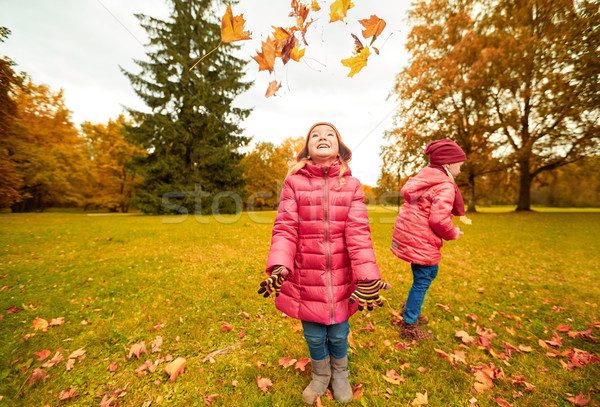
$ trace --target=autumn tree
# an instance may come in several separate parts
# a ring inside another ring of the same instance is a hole
[[[0,175],[0,208],[4,208],[9,207],[15,203],[22,200],[26,197],[23,192],[23,179],[19,171],[16,163],[14,157],[15,152],[13,147],[16,141],[15,135],[13,131],[13,126],[17,113],[17,105],[13,98],[15,93],[22,85],[22,77],[14,72],[12,67],[15,63],[6,57],[0,57]],[[4,27],[0,27],[0,42],[4,42],[5,38],[9,37],[10,31]]]
[[[242,80],[246,62],[232,56],[232,50],[237,46],[223,42],[217,51],[207,56],[194,69],[190,70],[199,57],[207,54],[220,44],[221,29],[219,21],[213,11],[219,2],[211,0],[170,0],[170,18],[163,20],[144,15],[136,15],[150,37],[146,61],[135,61],[142,70],[138,74],[124,71],[138,95],[152,112],[129,110],[136,124],[128,129],[130,139],[137,145],[147,150],[149,154],[136,160],[136,166],[146,181],[136,194],[135,205],[146,213],[169,213],[183,207],[192,212],[200,210],[204,213],[214,209],[224,213],[236,211],[236,202],[224,195],[232,193],[240,196],[243,189],[242,168],[238,165],[242,157],[238,149],[248,143],[249,139],[241,135],[240,123],[251,111],[233,106],[234,98],[249,88],[251,84]],[[168,198],[169,205],[165,206],[163,198]]]
[[[89,162],[83,153],[84,143],[79,132],[70,119],[71,111],[66,107],[62,90],[54,93],[47,85],[37,85],[27,80],[15,95],[15,101],[17,105],[17,115],[13,124],[14,139],[11,145],[12,157],[23,180],[23,185],[18,192],[25,198],[11,205],[12,212],[42,211],[51,206],[81,206],[85,203],[89,176]]]
[[[415,169],[424,164],[422,152],[424,145],[432,139],[451,137],[464,148],[468,156],[465,174],[470,185],[469,206],[474,204],[474,178],[492,171],[515,168],[519,176],[518,210],[529,210],[531,181],[541,173],[581,159],[598,151],[599,129],[598,95],[600,91],[597,53],[599,49],[598,28],[598,4],[588,1],[550,1],[529,0],[511,1],[463,0],[455,2],[434,0],[417,2],[411,14],[412,28],[407,45],[412,55],[411,65],[399,74],[395,91],[401,101],[398,116],[398,127],[387,134],[391,146],[385,154],[394,165],[393,157],[401,157],[396,166]]]
[[[124,127],[126,121],[124,116],[120,115],[116,120],[109,120],[107,124],[93,124],[85,121],[81,126],[86,142],[86,153],[91,162],[91,177],[90,182],[92,190],[91,196],[85,205],[100,208],[106,208],[112,212],[120,211],[124,213],[128,212],[136,188],[140,186],[143,180],[128,164],[135,158],[145,156],[147,152],[126,141]]]

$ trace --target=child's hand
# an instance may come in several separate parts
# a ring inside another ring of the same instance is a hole
[[[369,281],[359,281],[357,289],[351,294],[350,301],[352,304],[358,300],[358,309],[362,311],[366,306],[369,311],[374,309],[377,306],[383,306],[383,302],[378,293],[380,289],[389,289],[391,285],[378,280],[373,280]]]
[[[260,283],[260,287],[257,294],[262,294],[265,298],[269,296],[275,291],[276,298],[278,296],[282,285],[289,272],[284,266],[277,266],[273,271],[271,275],[266,279]]]
[[[461,228],[455,227],[455,229],[458,235],[457,238],[461,236],[462,235],[464,235],[464,231],[463,233],[460,229]]]

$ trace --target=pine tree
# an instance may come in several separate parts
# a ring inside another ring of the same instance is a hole
[[[233,56],[232,52],[237,46],[225,43],[193,69],[189,70],[199,57],[213,50],[220,42],[220,23],[213,10],[219,1],[214,0],[170,0],[171,11],[168,20],[162,20],[144,15],[136,15],[150,38],[146,54],[148,61],[134,61],[141,69],[139,75],[122,70],[130,80],[137,94],[152,111],[148,113],[129,109],[137,124],[128,128],[130,140],[149,151],[148,156],[137,159],[134,163],[141,171],[146,183],[138,190],[134,203],[143,212],[157,214],[175,212],[207,212],[231,213],[236,211],[236,200],[230,196],[240,197],[243,193],[242,167],[238,165],[242,157],[238,149],[246,145],[250,139],[241,135],[240,122],[248,116],[250,110],[233,107],[234,98],[248,89],[252,83],[243,81],[243,69],[247,62]]]

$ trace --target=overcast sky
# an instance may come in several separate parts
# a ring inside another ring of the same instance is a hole
[[[287,137],[304,136],[312,124],[319,121],[329,121],[338,128],[345,143],[353,151],[352,172],[362,183],[374,186],[379,175],[381,162],[379,155],[384,132],[393,128],[393,111],[397,102],[391,94],[396,74],[407,65],[408,58],[404,47],[407,31],[407,11],[410,1],[354,0],[355,7],[349,10],[346,22],[329,23],[329,6],[334,0],[319,1],[322,10],[308,15],[316,20],[308,30],[305,58],[299,63],[291,61],[284,66],[278,58],[274,74],[258,70],[258,64],[250,59],[272,30],[271,26],[290,26],[294,20],[288,16],[291,9],[289,0],[242,0],[232,8],[234,16],[243,13],[246,22],[245,27],[252,32],[252,40],[237,43],[243,45],[238,56],[250,60],[246,71],[247,79],[255,82],[253,87],[237,99],[236,106],[255,109],[242,126],[253,141],[270,141],[277,144]],[[118,116],[126,106],[144,110],[145,106],[135,93],[119,67],[135,73],[139,71],[133,59],[145,59],[146,34],[133,14],[138,12],[166,20],[169,10],[164,0],[0,0],[0,24],[13,32],[5,43],[0,43],[0,54],[7,56],[17,63],[16,70],[28,73],[34,82],[47,84],[54,90],[64,89],[67,107],[73,112],[72,119],[78,125],[85,121],[103,123]],[[380,51],[380,55],[372,53],[365,68],[351,78],[347,77],[349,70],[339,60],[352,56],[354,41],[350,34],[354,33],[362,39],[362,27],[356,20],[369,18],[373,13],[386,21],[387,26],[374,44]],[[282,81],[282,87],[274,97],[265,98],[265,92],[270,80]]]

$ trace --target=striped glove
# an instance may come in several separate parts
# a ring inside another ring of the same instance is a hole
[[[273,270],[271,275],[266,279],[260,283],[260,287],[257,294],[262,294],[265,298],[269,296],[275,291],[276,298],[278,296],[282,285],[289,272],[284,266],[276,266]]]
[[[351,294],[350,301],[352,303],[358,301],[358,309],[362,311],[366,307],[369,311],[373,310],[377,306],[383,306],[383,302],[379,296],[379,289],[389,289],[391,285],[378,280],[371,280],[369,281],[358,281],[358,288]]]

